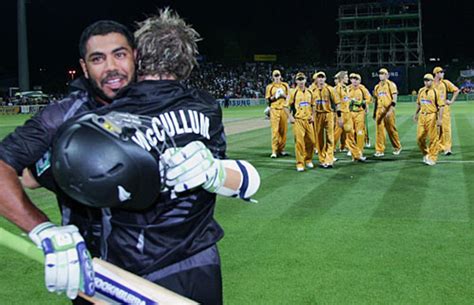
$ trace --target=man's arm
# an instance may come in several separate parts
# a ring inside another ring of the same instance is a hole
[[[293,114],[289,111],[288,107],[284,107],[284,111],[285,111],[288,117],[291,124],[294,124],[295,120]]]
[[[0,214],[26,232],[30,232],[35,227],[39,224],[48,221],[48,217],[34,205],[24,191],[15,169],[0,159],[0,192],[3,196],[0,196]]]
[[[57,226],[48,221],[47,216],[36,207],[25,193],[18,177],[26,167],[41,158],[50,146],[57,129],[62,123],[71,103],[64,102],[49,106],[29,120],[0,142],[0,204],[0,214],[26,232],[30,238],[45,254],[45,285],[49,292],[66,293],[70,299],[75,299],[80,290],[91,296],[94,290],[93,273],[88,252],[83,239],[76,226]],[[72,103],[76,101],[70,98]]]
[[[389,86],[391,86],[392,96],[392,101],[390,105],[388,107],[386,111],[386,115],[385,116],[389,117],[393,112],[393,108],[395,108],[398,98],[398,93],[396,85],[392,83],[389,83]]]
[[[266,89],[266,98],[268,101],[269,102],[268,105],[270,105],[278,99],[273,95],[271,95],[271,90],[273,86],[269,85],[268,85]]]
[[[36,189],[40,187],[42,187],[41,186],[35,178],[32,173],[28,168],[25,168],[22,173],[21,179],[21,183],[23,187],[23,188],[30,189]]]
[[[290,89],[288,96],[287,94],[286,100],[284,106],[284,110],[286,113],[288,117],[291,124],[293,124],[295,121],[294,117],[289,108],[290,108],[293,103],[293,97],[294,91],[291,91]]]
[[[417,103],[417,106],[416,111],[413,117],[413,119],[416,123],[418,119],[418,115],[419,113],[421,108],[420,104],[421,96],[421,90],[418,94],[416,105]]]
[[[451,100],[448,100],[447,98],[446,103],[447,105],[451,105],[455,102],[457,98],[460,93],[460,92],[459,88],[455,86],[455,85],[448,81],[446,81],[448,84],[448,90],[453,93]]]
[[[442,125],[442,119],[444,110],[444,106],[441,106],[438,112],[437,127],[441,127]]]

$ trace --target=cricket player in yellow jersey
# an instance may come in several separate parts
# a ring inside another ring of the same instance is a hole
[[[390,140],[394,149],[393,154],[395,155],[399,155],[402,149],[395,121],[395,105],[396,107],[398,93],[396,84],[389,80],[389,73],[387,69],[383,68],[378,71],[380,82],[375,86],[374,93],[374,97],[376,105],[375,113],[376,127],[376,132],[375,157],[380,157],[384,156],[386,136],[385,132],[387,132]]]
[[[365,145],[366,133],[366,122],[365,124],[366,115],[369,110],[369,106],[372,100],[371,94],[370,93],[365,86],[361,84],[361,76],[355,73],[351,73],[350,78],[351,84],[349,87],[349,96],[350,102],[349,109],[350,109],[353,122],[356,144],[362,153]]]
[[[435,165],[436,163],[439,150],[439,140],[438,127],[441,127],[442,123],[443,114],[445,106],[443,99],[441,99],[439,91],[434,87],[432,74],[426,74],[424,77],[424,82],[425,86],[418,91],[417,108],[414,117],[414,121],[418,121],[417,136],[417,142],[420,149],[423,154],[423,162],[428,165]],[[428,137],[429,145],[427,146],[426,141]]]
[[[314,86],[312,86],[312,92],[315,99],[315,131],[316,147],[318,151],[318,155],[320,164],[319,166],[323,168],[332,168],[334,161],[334,120],[333,107],[335,106],[337,98],[333,88],[326,84],[326,74],[321,71],[316,73],[316,81]]]
[[[304,73],[298,72],[295,77],[297,86],[290,91],[290,95],[287,99],[287,106],[285,109],[289,117],[291,123],[294,124],[293,132],[295,136],[295,144],[296,166],[297,171],[301,172],[305,170],[305,168],[315,168],[312,160],[315,144],[313,122],[314,124],[314,109],[315,104],[312,92],[306,86],[306,77]],[[294,115],[290,113],[288,107],[294,107],[295,111]]]
[[[440,67],[435,67],[433,71],[434,77],[434,81],[433,86],[437,89],[440,94],[440,98],[442,99],[445,104],[443,114],[441,130],[440,135],[440,149],[443,150],[445,155],[451,155],[452,153],[451,120],[450,107],[456,100],[460,92],[459,88],[456,87],[453,83],[448,80],[444,79],[445,71]],[[450,101],[448,98],[448,93],[454,93]]]
[[[338,132],[338,122],[336,110],[337,109],[333,108],[334,122],[335,141],[334,145],[334,149],[336,150],[339,142],[339,151],[347,151],[345,143],[345,134],[342,132]],[[338,74],[337,74],[333,76],[334,85],[333,89],[337,87],[339,83]],[[337,159],[335,156],[335,161],[337,161]],[[337,97],[337,92],[336,95]]]
[[[288,124],[287,125],[288,118],[286,113],[284,110],[284,105],[289,94],[290,87],[287,83],[282,81],[282,77],[279,70],[274,70],[272,73],[273,82],[266,87],[266,91],[265,98],[269,101],[270,109],[270,115],[272,135],[272,149],[271,158],[277,158],[277,156],[286,156],[289,154],[284,149],[286,144]]]
[[[337,143],[339,137],[343,134],[345,135],[345,143],[353,160],[365,161],[366,159],[362,154],[355,141],[353,123],[352,116],[350,110],[350,106],[349,89],[347,85],[349,78],[347,71],[341,71],[336,74],[338,79],[338,83],[335,89],[337,103],[336,108],[337,122],[335,132],[335,143]]]

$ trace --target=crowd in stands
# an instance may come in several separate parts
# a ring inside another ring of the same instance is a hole
[[[287,69],[266,63],[250,63],[231,65],[225,65],[213,63],[204,63],[194,70],[191,75],[186,84],[191,87],[204,89],[211,93],[215,98],[221,99],[225,97],[234,98],[263,98],[265,94],[265,86],[271,82],[271,73],[273,69],[280,69],[283,76],[283,80],[291,84],[293,79],[297,72],[302,71],[309,77],[314,73],[316,67],[312,66],[297,66]]]

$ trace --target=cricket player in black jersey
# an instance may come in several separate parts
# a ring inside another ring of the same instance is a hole
[[[138,74],[141,81],[123,92],[126,97],[94,112],[101,114],[117,111],[146,115],[152,117],[147,136],[138,139],[138,144],[146,150],[160,142],[161,136],[153,124],[160,124],[166,127],[180,149],[169,150],[163,156],[164,161],[172,165],[166,177],[166,184],[179,195],[174,199],[170,192],[162,194],[155,208],[140,212],[133,212],[117,209],[102,209],[100,249],[94,248],[92,252],[98,251],[102,258],[183,295],[205,304],[221,304],[222,298],[219,256],[215,244],[222,236],[222,231],[213,218],[215,193],[227,196],[247,198],[257,191],[259,183],[258,174],[252,166],[244,161],[218,160],[225,157],[225,141],[220,108],[213,98],[201,90],[188,90],[178,82],[188,76],[195,64],[197,33],[176,15],[165,9],[160,16],[147,19],[136,33],[138,48]],[[40,182],[45,176],[37,170],[42,166],[36,166],[32,169]],[[174,49],[177,56],[171,58],[167,57],[169,48]]]
[[[135,77],[135,47],[133,34],[124,26],[112,21],[99,21],[86,28],[82,34],[79,46],[81,64],[88,68],[88,74],[75,85],[77,89],[60,102],[48,106],[10,134],[5,137],[0,144],[0,214],[15,224],[24,231],[29,233],[30,238],[44,250],[46,263],[45,268],[45,280],[47,288],[50,292],[65,293],[71,299],[75,299],[80,290],[90,295],[94,293],[94,285],[87,248],[89,248],[94,256],[100,256],[99,247],[102,212],[98,209],[89,209],[79,205],[62,193],[56,193],[62,216],[62,226],[56,226],[49,222],[47,216],[33,204],[24,191],[18,178],[22,171],[44,157],[45,162],[39,170],[44,171],[47,167],[48,151],[59,128],[66,120],[79,113],[99,108],[111,102],[119,90],[133,81]],[[54,183],[48,183],[49,188],[54,188]]]

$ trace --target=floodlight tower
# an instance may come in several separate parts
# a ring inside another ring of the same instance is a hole
[[[424,64],[422,40],[421,11],[421,4],[419,0],[387,0],[370,3],[343,5],[339,6],[339,15],[337,20],[339,25],[339,45],[337,51],[337,66],[355,67],[386,66],[420,66]]]
[[[21,91],[25,91],[29,90],[29,75],[28,52],[27,36],[26,15],[26,9],[25,0],[17,0],[17,12],[18,34],[18,65],[19,83],[19,87]]]

